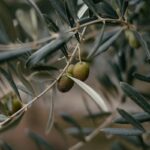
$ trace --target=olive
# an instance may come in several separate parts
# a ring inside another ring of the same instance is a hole
[[[12,112],[14,113],[18,111],[18,110],[22,108],[22,104],[19,99],[15,98],[12,100]]]
[[[82,81],[84,81],[88,78],[89,74],[90,66],[89,68],[89,63],[85,62],[81,61],[83,62],[80,62],[76,63],[73,69],[73,77],[74,77]]]
[[[74,66],[75,65],[71,64],[68,66],[66,73],[67,71],[67,73],[72,75]]]
[[[125,35],[128,41],[130,46],[133,48],[139,48],[140,46],[140,44],[133,31],[129,30],[126,30],[125,33]]]
[[[63,75],[58,81],[57,83],[57,87],[60,92],[66,92],[70,90],[73,86],[74,85],[74,81],[70,79],[67,75]]]

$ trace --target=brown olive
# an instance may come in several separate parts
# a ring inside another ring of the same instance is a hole
[[[66,92],[70,90],[73,86],[74,85],[74,81],[70,79],[67,75],[63,75],[58,81],[57,83],[57,87],[60,92]]]

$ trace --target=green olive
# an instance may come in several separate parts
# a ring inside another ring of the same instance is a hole
[[[66,92],[70,90],[73,86],[74,84],[73,80],[70,79],[67,75],[63,75],[58,81],[57,83],[57,87],[60,92]]]
[[[76,63],[73,69],[73,77],[74,77],[82,81],[84,81],[88,78],[90,69],[89,64],[90,63],[84,62],[80,62]]]
[[[70,64],[66,72],[67,72],[67,73],[72,75],[73,74],[73,70],[74,66],[73,64]]]
[[[133,31],[129,30],[126,30],[125,33],[125,35],[128,41],[130,46],[133,48],[139,48],[140,46],[140,44]]]
[[[22,108],[22,105],[19,99],[16,98],[12,100],[12,112],[14,113],[18,111],[18,110]]]

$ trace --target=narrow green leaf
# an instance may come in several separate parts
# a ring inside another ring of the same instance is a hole
[[[16,51],[16,49],[9,51],[4,52],[0,52],[0,63],[3,63],[11,60],[16,59],[21,56],[27,53],[27,52],[31,52],[32,50],[33,49],[22,48],[18,49]]]
[[[115,43],[115,40],[119,37],[123,30],[122,28],[119,30],[110,38],[104,43],[101,45],[97,51],[98,52],[94,55],[97,56],[106,51],[110,46],[114,41]]]
[[[27,61],[26,65],[32,67],[30,66],[37,65],[37,63],[38,63],[47,56],[59,50],[60,47],[61,49],[61,45],[62,46],[67,42],[68,42],[73,35],[75,33],[71,33],[69,34],[65,34],[60,36],[55,40],[49,43],[41,48],[31,55]]]
[[[49,0],[51,4],[51,5],[59,14],[64,20],[65,21],[68,23],[68,21],[65,11],[65,9],[61,0]]]
[[[116,135],[127,136],[138,136],[143,134],[143,131],[142,131],[138,129],[126,129],[122,128],[124,129],[120,128],[103,128],[105,129],[101,129],[100,131],[110,134]]]
[[[108,111],[108,108],[101,96],[89,86],[83,82],[77,79],[70,76],[68,77],[70,78],[81,88],[89,95],[100,108],[101,109],[104,111]]]
[[[2,148],[2,150],[14,150],[9,144],[3,141],[0,141],[0,148]]]
[[[72,116],[67,113],[62,113],[60,114],[63,119],[63,120],[77,128],[80,134],[80,140],[84,141],[84,135],[82,129],[82,128],[79,124]]]
[[[11,119],[13,120],[10,120],[3,125],[1,126],[0,124],[0,133],[2,133],[9,130],[10,129],[11,129],[17,126],[20,122],[24,114],[24,112],[21,113],[15,117],[13,118]]]
[[[138,120],[137,120],[131,115],[127,112],[125,110],[121,109],[118,108],[117,110],[122,117],[124,118],[131,124],[136,128],[144,132],[145,132],[145,130]]]
[[[32,131],[28,130],[27,133],[27,134],[33,141],[33,143],[34,141],[38,148],[40,147],[40,148],[44,147],[45,149],[46,150],[54,150],[53,146],[48,143],[44,138],[36,133],[35,133]]]
[[[138,113],[132,114],[133,117],[137,120],[142,123],[145,122],[149,122],[150,120],[150,115],[148,113],[144,112],[140,112]],[[112,122],[123,124],[125,124],[129,123],[125,118],[121,117],[116,119]]]
[[[145,82],[150,82],[150,76],[147,76],[136,73],[135,72],[133,76],[137,79]]]
[[[124,82],[121,82],[120,85],[126,95],[130,97],[137,105],[140,105],[138,106],[142,108],[142,109],[150,114],[150,105],[147,101],[145,97],[141,95],[138,91],[135,91],[137,90],[128,84]]]
[[[84,2],[95,15],[96,16],[99,18],[100,17],[98,13],[97,12],[96,7],[93,1],[91,0],[83,0]]]
[[[0,68],[0,71],[7,80],[14,91],[20,100],[21,100],[21,98],[18,90],[16,85],[10,72],[9,70],[8,72],[6,71],[2,68]]]
[[[144,51],[145,49],[145,53],[146,51],[148,61],[150,61],[150,51],[146,42],[143,38],[141,34],[135,31],[135,33],[134,31],[135,35],[138,39],[143,49]]]
[[[97,50],[99,47],[102,41],[104,33],[105,28],[105,24],[104,23],[99,34],[98,35],[94,44],[94,46],[90,52],[89,53],[88,58],[92,57],[97,51]]]

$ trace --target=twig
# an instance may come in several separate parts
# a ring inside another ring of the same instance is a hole
[[[53,82],[42,92],[37,96],[31,100],[31,101],[26,104],[19,110],[12,115],[4,121],[0,123],[0,127],[2,127],[2,126],[13,118],[17,116],[19,114],[24,111],[28,111],[27,110],[29,106],[40,98],[52,88],[57,82],[65,72],[73,59],[78,49],[79,45],[79,43],[78,43],[75,48],[74,51],[73,51],[71,56],[63,70]],[[82,36],[84,35],[86,27],[85,29],[84,27],[82,34]],[[82,41],[82,37],[81,38]]]

